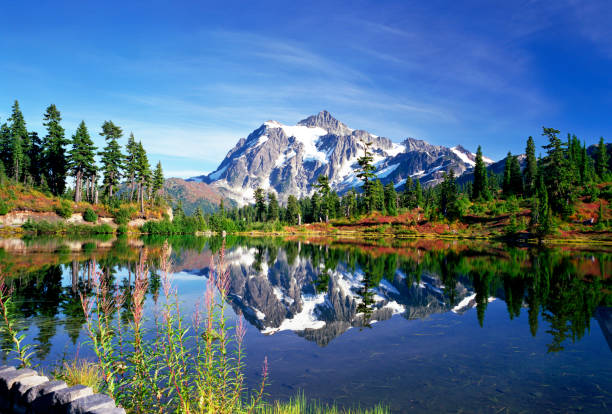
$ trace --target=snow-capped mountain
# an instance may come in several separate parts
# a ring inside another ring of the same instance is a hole
[[[399,190],[408,177],[418,178],[423,185],[431,185],[440,181],[443,173],[452,168],[457,176],[474,167],[475,155],[460,146],[450,148],[432,145],[422,140],[407,138],[401,143],[396,143],[387,138],[377,136],[363,130],[352,129],[336,119],[326,110],[298,122],[295,126],[284,125],[276,121],[267,121],[245,138],[240,139],[234,148],[230,150],[217,169],[208,175],[193,178],[210,184],[217,188],[226,196],[242,204],[252,202],[254,190],[259,187],[267,191],[275,191],[283,201],[291,194],[300,197],[313,193],[313,185],[321,174],[328,176],[333,189],[341,193],[362,184],[355,174],[358,158],[364,154],[365,142],[370,142],[378,177],[384,183],[393,182]],[[494,162],[485,158],[485,162]]]

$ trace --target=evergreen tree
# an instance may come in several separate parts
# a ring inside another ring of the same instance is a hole
[[[505,164],[503,176],[502,189],[504,196],[508,197],[512,194],[511,177],[511,173],[512,155],[509,151],[505,160]]]
[[[270,221],[275,221],[279,219],[279,206],[277,198],[275,193],[271,191],[272,192],[268,192],[267,220]]]
[[[568,161],[565,157],[562,141],[556,135],[560,132],[552,128],[543,128],[543,135],[549,138],[549,144],[542,147],[547,150],[547,155],[543,161],[543,176],[545,181],[549,203],[553,212],[560,213],[564,215],[570,214],[572,210],[575,194],[575,189],[573,183],[574,177],[571,176],[571,172]]]
[[[535,154],[535,144],[533,138],[530,136],[527,141],[526,150],[526,166],[523,173],[524,173],[525,194],[528,196],[534,196],[536,189],[537,165],[537,160]]]
[[[286,219],[287,222],[292,225],[299,225],[301,221],[301,213],[297,198],[293,195],[289,195],[287,200]]]
[[[3,164],[5,168],[5,172],[10,175],[10,167],[12,160],[12,135],[10,127],[7,123],[3,123],[0,127],[0,160]]]
[[[129,198],[130,202],[132,201],[136,186],[136,177],[138,169],[139,149],[138,145],[135,140],[133,133],[130,133],[126,147],[126,154],[124,168],[125,166],[125,176],[128,180],[130,188]]]
[[[25,155],[27,151],[28,147],[27,143],[28,137],[25,120],[21,111],[17,100],[15,100],[12,110],[12,114],[9,119],[10,123],[10,159],[9,164],[12,175],[15,180],[18,181],[22,173],[27,170],[28,161]]]
[[[581,163],[580,173],[581,181],[581,185],[585,185],[592,181],[594,177],[594,172],[593,161],[591,157],[587,154],[586,144],[583,144],[582,150]]]
[[[388,215],[397,216],[397,194],[393,182],[389,182],[384,188],[384,193],[385,207]]]
[[[64,193],[66,185],[67,166],[66,151],[66,146],[69,142],[65,137],[65,133],[64,128],[60,125],[61,119],[61,114],[55,105],[51,104],[45,111],[43,124],[47,129],[47,134],[44,139],[43,144],[43,152],[45,173],[47,184],[51,192],[55,195],[60,195]]]
[[[415,195],[415,203],[417,208],[422,207],[423,205],[423,201],[424,197],[423,196],[423,192],[420,181],[421,180],[417,179],[415,185],[415,191],[414,189]]]
[[[150,166],[146,152],[141,142],[136,143],[136,174],[135,178],[137,182],[138,186],[138,196],[140,205],[141,213],[144,214],[145,212],[144,206],[145,192],[145,187],[151,189],[151,173]]]
[[[523,184],[521,171],[519,162],[517,156],[511,156],[510,173],[510,182],[511,194],[518,195],[523,194]]]
[[[596,172],[599,177],[603,180],[608,170],[608,158],[607,147],[604,141],[604,137],[601,137],[599,143],[597,147],[596,160]]]
[[[474,171],[474,179],[472,187],[472,200],[485,199],[485,200],[489,198],[488,185],[488,181],[486,165],[483,160],[482,151],[480,144],[477,150]]]
[[[351,189],[346,193],[342,199],[343,214],[347,218],[353,217],[357,215],[358,211],[357,210],[357,203],[355,190]]]
[[[164,184],[164,178],[161,161],[158,161],[158,162],[154,171],[153,176],[153,193],[157,196],[162,189]]]
[[[451,169],[449,173],[445,173],[443,182],[440,184],[438,204],[438,209],[443,216],[450,220],[454,220],[460,217],[459,198],[458,200],[457,186],[453,169]]]
[[[381,212],[382,214],[386,214],[385,205],[385,199],[384,188],[380,180],[376,180],[371,183],[372,187],[371,202],[372,206],[372,210]]]
[[[29,161],[29,174],[34,182],[37,184],[41,184],[41,176],[43,173],[43,165],[44,161],[42,152],[43,146],[42,141],[39,136],[37,132],[29,132],[29,150],[27,154]]]
[[[81,122],[72,138],[72,146],[69,152],[68,162],[69,170],[75,180],[75,193],[74,198],[75,202],[80,202],[82,198],[82,185],[83,181],[90,173],[96,169],[94,156],[95,158],[96,148],[90,136],[84,121]]]
[[[325,222],[328,222],[331,213],[333,209],[333,203],[330,199],[330,193],[331,189],[329,183],[328,177],[325,175],[319,175],[317,179],[317,183],[315,185],[321,201],[320,206],[319,213],[321,218],[325,218]]]
[[[264,191],[262,188],[257,188],[254,193],[255,202],[256,206],[256,220],[261,222],[265,221],[266,211],[267,210],[266,205]]]
[[[99,154],[101,158],[103,177],[103,184],[105,189],[105,193],[112,199],[115,187],[119,184],[124,157],[119,144],[117,140],[122,137],[123,133],[121,128],[117,126],[111,121],[105,121],[102,127],[102,131],[100,135],[105,138],[107,144]]]
[[[359,167],[356,176],[363,181],[363,189],[366,207],[367,212],[371,212],[374,208],[371,182],[375,177],[374,171],[377,169],[373,165],[373,156],[370,150],[371,142],[363,142],[364,146],[364,155],[357,160]]]

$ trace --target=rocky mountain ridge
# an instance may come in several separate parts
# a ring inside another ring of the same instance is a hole
[[[420,180],[423,186],[434,185],[441,181],[443,173],[452,169],[459,176],[472,169],[476,155],[459,145],[451,148],[435,145],[413,138],[406,138],[402,143],[396,143],[385,137],[380,137],[363,130],[353,129],[336,119],[326,110],[298,122],[295,126],[284,125],[276,121],[267,121],[245,138],[241,138],[229,152],[216,170],[209,174],[188,179],[192,181],[201,181],[215,187],[222,194],[240,204],[252,203],[254,190],[259,187],[267,191],[275,191],[283,201],[291,194],[300,197],[311,195],[318,176],[323,174],[328,176],[333,189],[341,194],[362,184],[355,174],[358,158],[363,155],[366,142],[370,142],[378,177],[384,184],[392,182],[399,190],[409,177]],[[489,159],[485,158],[486,163],[494,163]]]

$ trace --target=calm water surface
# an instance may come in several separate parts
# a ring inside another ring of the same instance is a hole
[[[268,356],[272,383],[267,390],[271,399],[287,398],[301,391],[312,398],[347,406],[369,406],[385,401],[396,413],[443,412],[612,412],[612,252],[603,248],[589,250],[574,248],[542,249],[478,243],[416,240],[399,243],[312,242],[271,239],[228,238],[226,256],[231,276],[230,309],[243,314],[249,323],[246,339],[248,379],[253,385],[258,381],[262,360]],[[93,263],[126,292],[133,284],[133,269],[144,256],[153,270],[157,267],[163,239],[139,240],[0,240],[0,265],[13,283],[21,319],[29,326],[28,337],[39,347],[38,358],[46,368],[65,358],[89,357],[78,292],[86,289]],[[221,239],[178,238],[170,240],[174,281],[187,316],[204,294],[212,254],[221,248]],[[152,273],[146,311],[150,316],[160,295],[158,272]]]

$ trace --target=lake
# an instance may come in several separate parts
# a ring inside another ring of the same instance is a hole
[[[346,406],[368,407],[383,401],[396,413],[467,412],[612,412],[612,247],[559,246],[554,248],[514,246],[473,241],[416,240],[371,242],[363,240],[294,240],[227,237],[225,258],[231,272],[229,306],[246,318],[247,378],[252,385],[258,381],[264,357],[268,357],[271,383],[267,389],[270,399],[286,399],[303,390],[307,397]],[[47,369],[64,358],[93,357],[87,347],[79,291],[86,291],[94,265],[125,292],[132,289],[135,268],[140,260],[147,260],[152,271],[145,313],[150,316],[160,298],[158,265],[165,239],[128,240],[124,238],[79,240],[61,239],[0,240],[0,266],[14,288],[17,312],[28,329],[28,340],[38,346],[37,361]],[[187,318],[203,297],[212,256],[222,248],[221,238],[169,238],[172,279]]]

